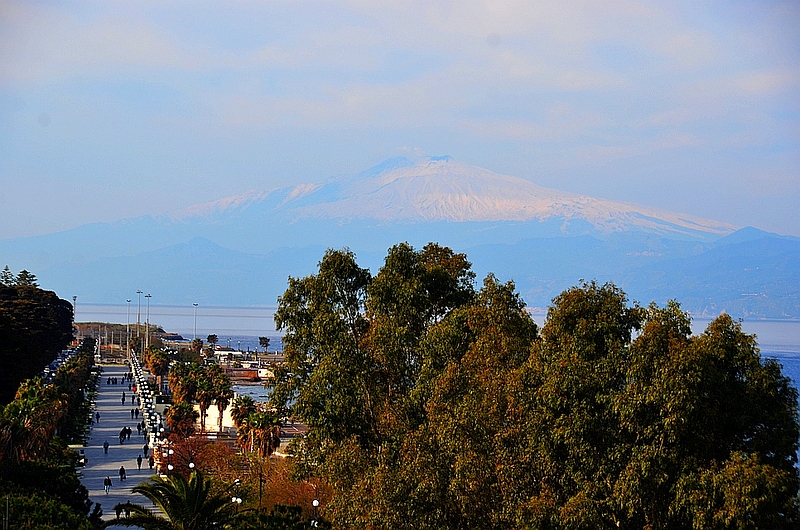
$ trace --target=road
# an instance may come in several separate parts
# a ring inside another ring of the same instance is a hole
[[[99,421],[92,426],[87,445],[84,449],[88,464],[82,470],[81,482],[89,491],[90,499],[94,502],[101,504],[104,514],[103,519],[108,520],[116,517],[114,506],[118,503],[129,502],[153,506],[144,496],[130,492],[134,486],[149,479],[153,474],[149,467],[142,451],[146,437],[137,433],[136,424],[144,419],[141,413],[136,420],[131,418],[131,409],[136,408],[130,401],[134,394],[128,388],[128,383],[122,384],[122,378],[128,371],[128,365],[103,365],[96,403],[96,409],[100,415]],[[120,445],[119,438],[120,429],[127,426],[133,430],[130,439]],[[106,476],[110,477],[113,484],[108,495],[104,490],[104,480]],[[127,480],[120,481],[119,470],[123,465],[127,473]],[[117,377],[118,384],[107,384],[108,377]],[[137,457],[141,454],[144,458],[140,470],[137,465]],[[104,453],[103,445],[106,440],[109,444],[108,454]],[[123,391],[126,397],[125,404],[121,400]]]

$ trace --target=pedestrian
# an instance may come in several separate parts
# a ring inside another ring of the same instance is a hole
[[[107,385],[110,385],[111,383],[111,378],[109,378],[111,377],[107,378]]]
[[[122,506],[118,504],[118,505],[115,506],[116,518],[119,519],[122,512]]]
[[[106,476],[103,483],[105,492],[107,494],[109,494],[110,489],[112,485],[112,480],[111,482],[110,476]]]
[[[104,454],[108,454],[109,444],[110,443],[106,440],[103,444],[104,452]]]
[[[96,423],[99,423],[100,414],[99,411],[96,411],[95,415]]]
[[[138,470],[141,470],[141,467],[143,459],[142,455],[140,454],[137,458],[137,462]]]
[[[131,511],[130,505],[131,505],[130,501],[127,501],[125,507],[124,511],[125,513],[125,517],[128,518],[130,517]]]
[[[141,434],[141,424],[137,423],[137,432],[140,436]]]
[[[151,472],[154,466],[154,458],[152,454],[151,454],[148,459],[148,464]]]
[[[128,390],[131,391],[132,385],[130,382],[128,385]]]
[[[132,429],[128,427],[126,427],[126,436],[129,441],[130,439],[130,438],[132,434]]]
[[[134,419],[134,409],[131,409],[130,411],[130,415],[132,420]]]
[[[125,404],[126,396],[125,392],[122,392],[121,401],[123,405]]]
[[[124,467],[125,466],[120,466],[119,470],[118,474],[119,473],[120,480],[122,481],[126,480],[126,471]]]
[[[137,406],[134,410],[135,419],[138,419],[139,413],[140,412],[138,407]]]
[[[143,445],[142,450],[145,458],[147,458],[149,450],[149,445],[147,442]]]

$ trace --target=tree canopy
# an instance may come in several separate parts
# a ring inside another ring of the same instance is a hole
[[[68,301],[58,298],[54,292],[40,289],[29,279],[33,276],[28,273],[23,284],[0,282],[0,367],[0,404],[11,402],[20,383],[42,371],[72,340],[73,307]]]
[[[334,494],[323,510],[335,527],[350,528],[794,528],[799,522],[797,501],[798,395],[776,361],[761,359],[754,337],[724,313],[699,336],[692,336],[689,316],[673,301],[665,307],[632,305],[614,284],[583,283],[556,296],[541,330],[532,320],[514,286],[488,275],[477,292],[467,257],[432,243],[419,251],[404,243],[391,249],[376,276],[359,266],[350,251],[327,251],[315,275],[291,279],[274,318],[283,332],[286,364],[275,373],[273,404],[291,410],[310,427],[308,436],[295,444],[295,473],[327,481]]]

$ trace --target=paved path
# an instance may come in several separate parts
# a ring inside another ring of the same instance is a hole
[[[136,407],[130,402],[134,393],[128,390],[128,383],[121,384],[123,376],[129,370],[127,365],[103,365],[96,404],[96,409],[100,414],[99,422],[92,426],[87,445],[84,449],[88,462],[82,470],[81,482],[88,489],[91,500],[102,505],[105,520],[116,518],[114,507],[117,503],[129,502],[153,506],[147,499],[140,495],[131,493],[131,489],[140,483],[148,480],[153,474],[144,458],[141,470],[137,468],[137,458],[142,452],[143,444],[148,440],[142,435],[137,434],[136,424],[144,419],[140,412],[138,419],[131,419],[131,409]],[[119,443],[119,431],[126,426],[132,429],[130,440],[126,440],[124,444]],[[105,476],[110,476],[113,483],[109,494],[105,493],[103,483]],[[128,477],[124,482],[120,480],[119,469],[122,465],[125,469]],[[117,377],[118,384],[107,385],[108,377]],[[109,444],[108,454],[104,454],[103,444],[107,440]],[[125,405],[120,401],[124,390],[126,396]]]

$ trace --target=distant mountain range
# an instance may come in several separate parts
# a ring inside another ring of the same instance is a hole
[[[391,159],[361,174],[264,192],[258,191],[191,207],[170,216],[133,218],[112,223],[98,223],[44,236],[0,241],[0,258],[14,270],[25,268],[35,273],[43,286],[67,298],[75,294],[87,303],[120,303],[140,288],[151,292],[158,303],[244,306],[275,304],[289,277],[311,274],[326,248],[348,247],[357,254],[359,263],[377,272],[388,247],[404,240],[419,248],[431,240],[468,255],[479,278],[491,271],[502,280],[513,279],[528,305],[545,308],[553,296],[584,278],[615,282],[637,301],[662,303],[673,298],[694,314],[712,316],[723,310],[744,318],[800,318],[800,238],[767,233],[753,228],[740,229],[721,222],[544,188],[524,179],[499,174],[439,156],[414,163],[404,158]]]

